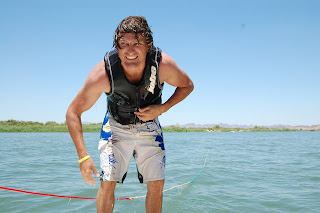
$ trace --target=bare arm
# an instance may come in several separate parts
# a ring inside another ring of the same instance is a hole
[[[82,129],[81,117],[82,113],[90,109],[99,98],[103,92],[109,92],[110,88],[109,81],[105,69],[104,61],[102,61],[93,69],[86,80],[86,82],[70,105],[67,111],[66,118],[68,126],[69,132],[75,145],[78,155],[79,159],[80,159],[88,155],[83,138]],[[80,164],[80,169],[84,179],[90,184],[95,185],[95,183],[91,175],[92,170],[96,176],[99,176],[97,172],[91,158]]]
[[[164,108],[164,112],[168,111],[171,107],[182,101],[184,99],[193,91],[194,87],[192,80],[189,77],[185,72],[185,71],[180,68],[171,57],[164,53],[163,54],[163,61],[159,64],[164,66],[160,69],[160,82],[164,81],[173,86],[177,87],[173,95],[163,104]]]
[[[141,120],[145,121],[154,119],[163,113],[167,111],[173,106],[180,102],[184,99],[193,91],[194,87],[193,82],[185,72],[184,70],[179,67],[171,57],[164,53],[162,53],[162,58],[159,67],[159,76],[161,85],[164,81],[165,82],[173,86],[177,87],[173,95],[164,103],[160,105],[152,105],[139,110],[136,114]]]

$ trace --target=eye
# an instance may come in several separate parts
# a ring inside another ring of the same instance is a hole
[[[123,48],[129,45],[128,44],[127,42],[120,42],[119,44],[121,48]]]

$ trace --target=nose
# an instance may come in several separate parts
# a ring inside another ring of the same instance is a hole
[[[128,52],[134,52],[134,48],[132,44],[131,43],[128,47]]]

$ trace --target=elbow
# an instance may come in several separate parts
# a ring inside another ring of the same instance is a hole
[[[194,85],[192,81],[190,79],[189,86],[190,94],[194,89]]]
[[[66,119],[67,124],[69,120],[70,122],[71,113],[70,108],[70,106],[67,110],[65,117]]]
[[[67,124],[73,119],[71,118],[74,118],[75,113],[71,106],[68,107],[68,108],[65,116]]]
[[[81,117],[82,112],[79,111],[77,107],[75,107],[71,104],[68,108],[65,116],[66,117],[66,121],[68,125],[69,123],[74,121],[75,120],[79,120]]]

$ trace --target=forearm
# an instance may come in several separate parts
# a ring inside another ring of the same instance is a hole
[[[183,100],[192,92],[194,87],[193,84],[187,87],[177,87],[174,93],[166,102],[162,104],[163,106],[163,112],[165,112],[169,110],[172,107]]]
[[[75,113],[71,111],[68,110],[66,117],[67,121],[67,123],[70,135],[75,145],[79,159],[80,159],[88,155],[87,151],[85,147],[83,136],[82,129],[81,117]]]

